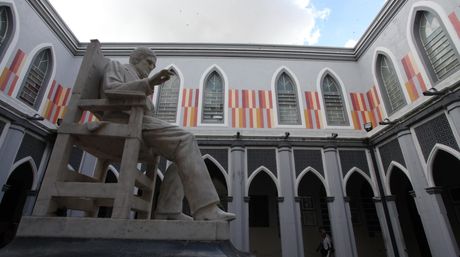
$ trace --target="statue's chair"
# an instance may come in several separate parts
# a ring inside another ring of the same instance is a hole
[[[154,155],[152,150],[143,144],[142,133],[142,121],[145,108],[153,103],[142,93],[113,90],[109,92],[105,91],[106,99],[100,99],[100,89],[104,69],[109,60],[103,56],[98,40],[92,40],[88,46],[79,71],[65,115],[60,126],[57,130],[57,136],[54,146],[33,213],[34,216],[57,216],[64,210],[75,210],[84,211],[86,217],[96,217],[100,207],[107,207],[112,208],[112,218],[123,219],[130,218],[132,211],[136,212],[136,217],[142,219],[150,219],[156,176],[156,165],[159,158]],[[97,157],[97,161],[93,176],[88,176],[71,169],[68,164],[73,147],[77,147]],[[79,122],[84,111],[89,111],[101,119],[103,111],[126,111],[129,115],[129,122],[125,124],[100,120],[95,127]],[[118,183],[104,183],[109,163],[120,163]],[[138,168],[141,164],[147,169],[142,171]]]

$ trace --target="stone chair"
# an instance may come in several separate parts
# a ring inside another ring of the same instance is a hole
[[[33,213],[34,216],[57,216],[63,210],[77,210],[84,211],[86,217],[96,217],[99,207],[112,207],[112,218],[119,219],[128,219],[133,211],[137,213],[137,219],[149,219],[151,214],[158,158],[152,151],[143,144],[142,133],[142,120],[145,108],[153,103],[144,94],[135,92],[122,92],[115,90],[106,93],[106,99],[99,99],[102,76],[105,67],[109,60],[103,56],[98,40],[92,40],[88,46],[81,65],[67,110],[60,126],[57,130],[57,136],[54,146]],[[93,176],[88,176],[70,169],[68,163],[74,145],[98,158]],[[89,111],[101,119],[101,112],[119,110],[130,112],[128,124],[101,121],[96,124],[82,124],[80,120],[83,112]],[[119,178],[117,183],[104,183],[109,163],[120,163]],[[138,168],[140,162],[148,169],[142,173]]]

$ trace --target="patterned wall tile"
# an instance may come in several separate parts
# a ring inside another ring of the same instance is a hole
[[[318,92],[308,91],[307,90],[304,94],[305,98],[305,105],[304,114],[305,118],[306,128],[313,129],[319,129],[323,127],[322,125],[321,110],[321,106]]]
[[[25,62],[26,56],[26,54],[20,49],[18,49],[12,63],[11,64],[9,68],[5,67],[2,72],[0,76],[0,90],[6,94],[10,96],[11,96],[16,86],[19,76],[19,74]]]
[[[403,65],[407,80],[405,83],[406,89],[409,95],[411,102],[413,102],[421,96],[423,92],[427,90],[426,84],[421,75],[418,68],[414,62],[411,52],[403,57],[401,61]]]
[[[196,127],[197,125],[197,117],[199,97],[199,89],[192,89],[184,88],[183,90],[181,107],[182,109],[182,116],[181,123],[183,127]]]

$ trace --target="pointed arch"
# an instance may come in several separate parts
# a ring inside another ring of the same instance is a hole
[[[229,177],[226,171],[223,167],[215,158],[208,154],[206,154],[202,156],[203,161],[204,160],[206,160],[206,159],[212,162],[218,169],[225,179],[226,187],[227,185],[228,194],[229,196],[232,195],[231,192],[231,187],[229,179]]]
[[[275,123],[280,127],[302,127],[305,123],[305,119],[301,112],[302,108],[300,85],[299,81],[293,72],[287,66],[282,66],[273,73],[271,88],[273,93],[272,98],[273,104],[274,112],[278,115],[274,115]],[[283,82],[285,83],[278,83]]]
[[[228,95],[228,79],[226,75],[218,65],[214,64],[206,70],[201,78],[200,83],[198,117],[199,125],[214,126],[227,126],[228,100],[227,93]],[[209,100],[211,97],[215,97],[214,101]]]
[[[277,193],[280,198],[281,194],[281,193],[278,179],[274,175],[274,173],[264,166],[260,166],[250,175],[247,181],[247,183],[245,191],[245,196],[248,196],[250,186],[253,180],[259,173],[264,172],[271,178],[277,190]]]
[[[430,153],[427,159],[427,173],[428,187],[432,187],[436,186],[434,181],[433,166],[437,155],[442,151],[443,151],[451,155],[456,158],[460,161],[460,152],[448,146],[441,144],[437,143],[433,148]]]
[[[112,172],[115,177],[117,180],[118,182],[119,178],[119,173],[115,166],[114,166],[110,164],[107,168],[107,174],[110,172]],[[106,174],[106,179],[107,177],[107,176]]]
[[[330,191],[324,178],[317,170],[310,166],[309,166],[302,170],[296,179],[295,184],[295,189],[294,196],[297,197],[298,197],[298,192],[299,186],[301,182],[305,175],[306,175],[309,173],[311,173],[317,177],[321,182],[326,192],[326,196],[330,196]]]
[[[41,44],[32,50],[26,61],[25,66],[28,69],[23,69],[20,77],[23,79],[17,84],[22,85],[17,88],[13,94],[23,103],[27,106],[39,112],[42,112],[43,100],[44,97],[48,92],[54,76],[56,67],[55,62],[56,59],[54,51],[54,47],[50,44]]]
[[[344,85],[338,75],[329,68],[324,68],[319,74],[317,82],[317,86],[318,92],[321,92],[319,96],[324,108],[323,108],[325,123],[329,127],[350,127],[350,108]]]
[[[180,117],[180,99],[182,99],[182,91],[184,79],[182,73],[176,65],[172,64],[164,68],[170,71],[174,74],[171,79],[164,83],[155,93],[154,99],[156,99],[155,111],[155,115],[159,118],[173,124],[178,124]]]
[[[407,34],[409,46],[415,53],[419,53],[415,57],[415,61],[419,66],[424,68],[422,75],[426,81],[430,81],[433,88],[439,82],[460,69],[460,58],[459,60],[460,43],[452,37],[456,38],[456,33],[450,22],[447,18],[448,16],[440,5],[433,1],[421,1],[413,4],[409,13],[409,17],[407,25]],[[424,36],[428,36],[429,40],[424,43]],[[429,44],[434,41],[442,44]],[[433,47],[438,49],[434,51]],[[428,24],[428,27],[423,26]],[[433,54],[428,54],[429,51]]]
[[[400,169],[412,184],[412,181],[408,171],[404,166],[397,162],[393,161],[392,161],[388,167],[387,170],[385,180],[385,189],[387,194],[391,194],[390,182],[391,176],[395,169],[395,168]]]
[[[8,27],[8,31],[6,31],[6,34],[2,41],[0,48],[0,67],[5,67],[11,55],[15,49],[14,45],[15,46],[17,42],[19,37],[20,27],[20,23],[17,10],[15,3],[15,0],[4,0],[0,3],[0,7],[4,7],[9,8],[7,16],[9,22]]]
[[[30,165],[32,173],[32,178],[33,178],[31,190],[35,190],[38,186],[37,176],[38,172],[35,162],[31,156],[27,156],[15,162],[11,168],[8,174],[7,179],[8,181],[8,179],[16,169],[17,168],[22,165],[27,163]]]
[[[389,116],[406,106],[409,98],[407,92],[402,85],[400,81],[404,81],[399,69],[398,63],[393,60],[396,60],[389,50],[381,47],[380,47],[375,51],[373,63],[373,69],[372,69],[376,86],[378,84],[380,99],[382,99],[385,107],[385,111],[388,117]]]
[[[371,188],[374,195],[374,197],[378,196],[378,190],[372,180],[365,172],[360,169],[356,167],[352,167],[346,174],[346,175],[343,180],[343,184],[344,196],[347,196],[347,187],[349,178],[355,173],[356,173],[363,177],[368,183]]]

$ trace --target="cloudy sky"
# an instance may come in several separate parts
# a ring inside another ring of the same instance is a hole
[[[76,1],[62,0],[49,0],[49,1],[81,42],[87,42],[91,39],[96,38],[103,42],[153,42],[212,43],[275,44],[352,47],[370,24],[384,4],[386,0],[161,0],[80,0]]]

